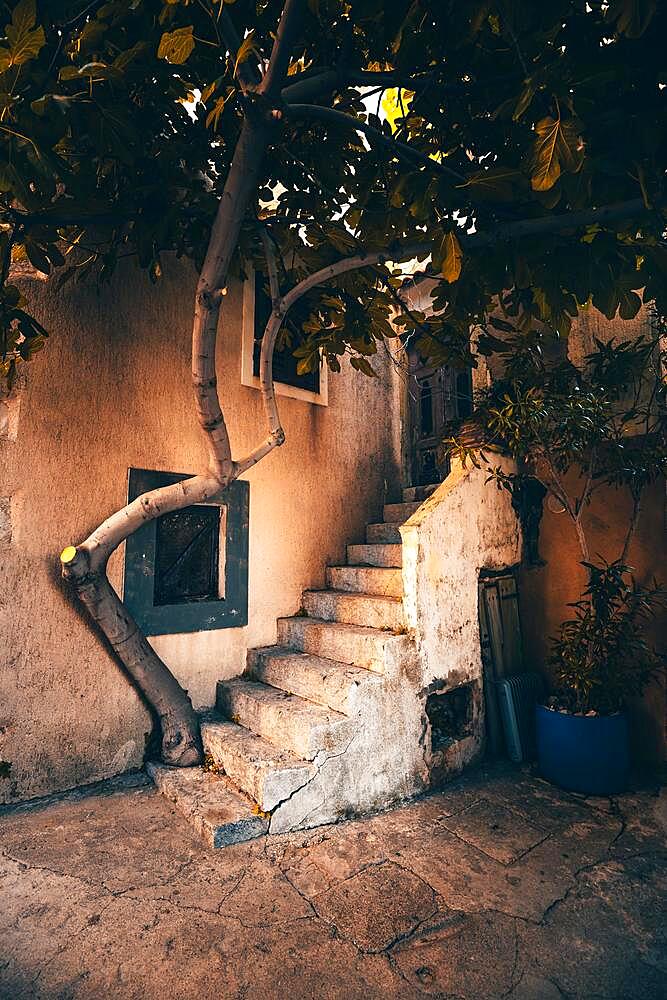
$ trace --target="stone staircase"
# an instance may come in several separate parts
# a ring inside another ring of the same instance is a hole
[[[278,645],[249,650],[244,676],[218,683],[215,711],[203,717],[202,730],[208,768],[179,769],[151,763],[147,768],[157,786],[195,826],[210,846],[220,847],[262,835],[312,827],[385,806],[420,791],[429,780],[425,761],[423,705],[418,695],[418,667],[415,647],[403,623],[402,547],[399,526],[418,509],[426,492],[414,488],[404,491],[403,502],[385,505],[383,523],[367,525],[366,543],[347,546],[347,565],[327,568],[325,590],[304,592],[302,614],[278,620]]]

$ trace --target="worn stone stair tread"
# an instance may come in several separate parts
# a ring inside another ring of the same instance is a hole
[[[366,528],[366,538],[368,544],[401,544],[402,540],[398,523],[378,523],[368,524]]]
[[[178,810],[194,827],[210,847],[218,848],[257,838],[268,831],[268,819],[253,811],[253,805],[247,798],[232,789],[227,779],[205,771],[201,767],[180,768],[149,762],[146,766],[147,772],[161,793],[175,805]]]
[[[326,576],[328,586],[335,590],[383,596],[401,597],[403,593],[403,583],[401,568],[372,567],[368,566],[333,566],[327,567]]]
[[[216,764],[222,766],[226,775],[258,804],[263,812],[270,812],[310,780],[315,772],[313,765],[290,752],[280,748],[262,737],[231,721],[219,718],[210,717],[202,721],[202,737],[205,751],[210,754]]]
[[[270,646],[249,651],[247,669],[252,678],[318,703],[348,716],[356,712],[360,696],[381,683],[381,679],[367,670],[356,666],[279,646]]]
[[[305,617],[278,618],[278,639],[280,644],[306,652],[347,663],[379,673],[384,673],[384,652],[386,644],[398,637],[394,631]]]
[[[408,520],[422,505],[423,501],[407,502],[390,504],[386,504],[383,509],[383,516],[385,523],[393,523],[400,524]]]
[[[435,483],[422,486],[414,486],[403,489],[402,494],[402,498],[403,502],[414,502],[418,501],[422,502],[430,497],[442,484],[440,483]]]
[[[368,627],[381,630],[388,629],[396,630],[402,628],[404,619],[402,599],[398,597],[328,589],[319,591],[304,591],[303,596],[303,606],[309,617],[321,620]]]
[[[347,545],[347,560],[349,566],[372,566],[390,568],[400,568],[402,564],[402,545],[398,543],[368,543]]]
[[[289,750],[306,760],[313,760],[321,751],[336,751],[344,745],[351,731],[351,721],[340,713],[297,696],[256,681],[245,679],[218,681],[216,707],[222,714],[278,746]]]

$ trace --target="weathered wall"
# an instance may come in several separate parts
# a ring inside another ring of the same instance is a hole
[[[516,565],[521,555],[520,534],[508,493],[489,486],[483,471],[453,463],[452,471],[442,484],[402,527],[404,599],[406,623],[414,635],[420,668],[422,692],[447,691],[475,681],[476,704],[472,706],[475,719],[470,738],[458,741],[452,748],[455,759],[429,760],[430,771],[458,771],[479,753],[483,745],[482,669],[478,598],[478,582],[481,569],[500,570]]]
[[[587,579],[580,563],[581,555],[572,526],[564,514],[554,513],[552,503],[545,505],[541,526],[540,553],[547,563],[544,568],[523,569],[520,581],[520,601],[525,652],[528,665],[544,668],[549,656],[549,637],[557,634],[560,623],[572,615],[567,603],[578,599]],[[640,581],[648,583],[655,577],[667,584],[667,546],[665,528],[666,504],[665,481],[660,480],[645,492],[638,528],[629,553],[629,561]],[[626,491],[609,489],[596,494],[584,517],[591,553],[611,560],[620,556],[631,510],[631,501]],[[631,728],[636,758],[655,762],[664,759],[666,751],[665,724],[667,720],[667,699],[664,676],[650,687],[644,698],[634,700],[631,713]],[[580,365],[585,355],[594,349],[593,336],[602,339],[631,339],[651,333],[649,311],[644,309],[633,321],[609,321],[596,310],[592,308],[584,311],[574,325],[568,344],[568,355],[574,364]],[[655,620],[651,636],[667,651],[667,616],[663,615]],[[570,485],[577,483],[573,474]]]
[[[99,297],[94,289],[67,285],[57,293],[50,284],[27,279],[38,316],[52,333],[46,349],[30,365],[16,433],[0,439],[0,513],[0,759],[0,801],[12,801],[95,780],[141,765],[150,717],[99,638],[91,632],[58,576],[58,554],[64,545],[83,539],[98,522],[125,503],[128,466],[183,472],[199,471],[205,461],[204,443],[194,420],[189,381],[191,324],[195,277],[191,266],[168,261],[165,279],[154,288],[129,265]],[[154,645],[200,706],[213,703],[215,680],[242,672],[247,648],[275,642],[276,618],[298,610],[302,589],[323,585],[325,563],[341,561],[347,541],[361,541],[366,521],[379,519],[384,496],[396,493],[399,450],[395,374],[380,358],[380,378],[372,381],[349,370],[330,378],[328,408],[282,397],[279,401],[288,443],[250,472],[249,625],[245,628],[157,638]],[[265,433],[259,392],[240,384],[241,290],[237,286],[225,299],[219,351],[219,383],[235,455],[249,450]],[[118,586],[122,575],[122,553],[118,552],[110,565],[111,579]]]

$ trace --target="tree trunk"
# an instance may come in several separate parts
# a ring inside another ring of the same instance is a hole
[[[197,286],[192,341],[192,379],[198,420],[207,438],[209,454],[209,473],[143,495],[102,523],[81,545],[68,547],[61,553],[62,575],[74,586],[81,600],[157,716],[162,728],[162,760],[171,765],[188,766],[201,762],[203,751],[198,717],[185,690],[145,639],[129,612],[110,585],[105,571],[109,557],[118,545],[146,521],[205,500],[224,489],[239,475],[240,466],[232,460],[228,434],[218,395],[215,354],[220,307],[242,223],[258,183],[262,159],[280,112],[263,118],[250,101],[249,112],[244,119],[211,232],[206,256]],[[279,89],[287,69],[291,36],[302,0],[286,0],[265,77],[257,88],[268,98]],[[270,447],[283,443],[282,430]]]

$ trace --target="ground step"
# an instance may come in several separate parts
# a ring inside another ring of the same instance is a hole
[[[309,781],[315,774],[314,766],[289,752],[278,748],[268,741],[231,721],[211,719],[202,722],[202,736],[205,752],[211,755],[216,764],[223,768],[225,774],[257,803],[262,811],[269,812]]]
[[[200,767],[176,768],[150,762],[146,766],[147,772],[163,795],[174,803],[179,812],[188,819],[210,847],[218,848],[253,839],[267,832],[269,820],[253,812],[253,803],[231,788],[227,779],[207,772]]]
[[[347,664],[277,646],[249,650],[247,671],[253,679],[318,703],[348,716],[354,715],[359,708],[360,696],[382,683],[380,678],[366,670]]]
[[[383,517],[385,522],[402,524],[417,511],[422,504],[421,500],[416,502],[387,504],[383,507]]]
[[[380,673],[384,672],[386,646],[397,637],[390,631],[334,622],[328,622],[306,617],[293,617],[278,620],[278,643],[291,648]]]
[[[413,486],[402,490],[402,498],[403,502],[414,502],[418,501],[422,502],[433,494],[441,484],[437,483],[423,486]]]
[[[365,565],[379,567],[400,568],[402,564],[402,544],[356,544],[347,546],[347,560],[349,565]]]
[[[375,524],[368,524],[366,528],[366,539],[369,544],[374,544],[378,543],[385,544],[400,544],[402,540],[398,525],[395,523],[379,523]]]
[[[327,585],[334,590],[398,598],[403,596],[403,584],[401,569],[390,568],[346,566],[344,567],[328,567],[326,573]]]
[[[249,680],[218,681],[216,708],[225,716],[267,739],[275,745],[285,749],[306,760],[313,760],[320,751],[336,752],[344,749],[353,731],[351,721],[341,714],[312,703],[295,695]]]
[[[304,609],[310,617],[319,619],[363,626],[379,629],[388,629],[397,630],[402,628],[404,619],[402,602],[399,598],[365,594],[359,594],[332,590],[304,592],[302,600]]]

